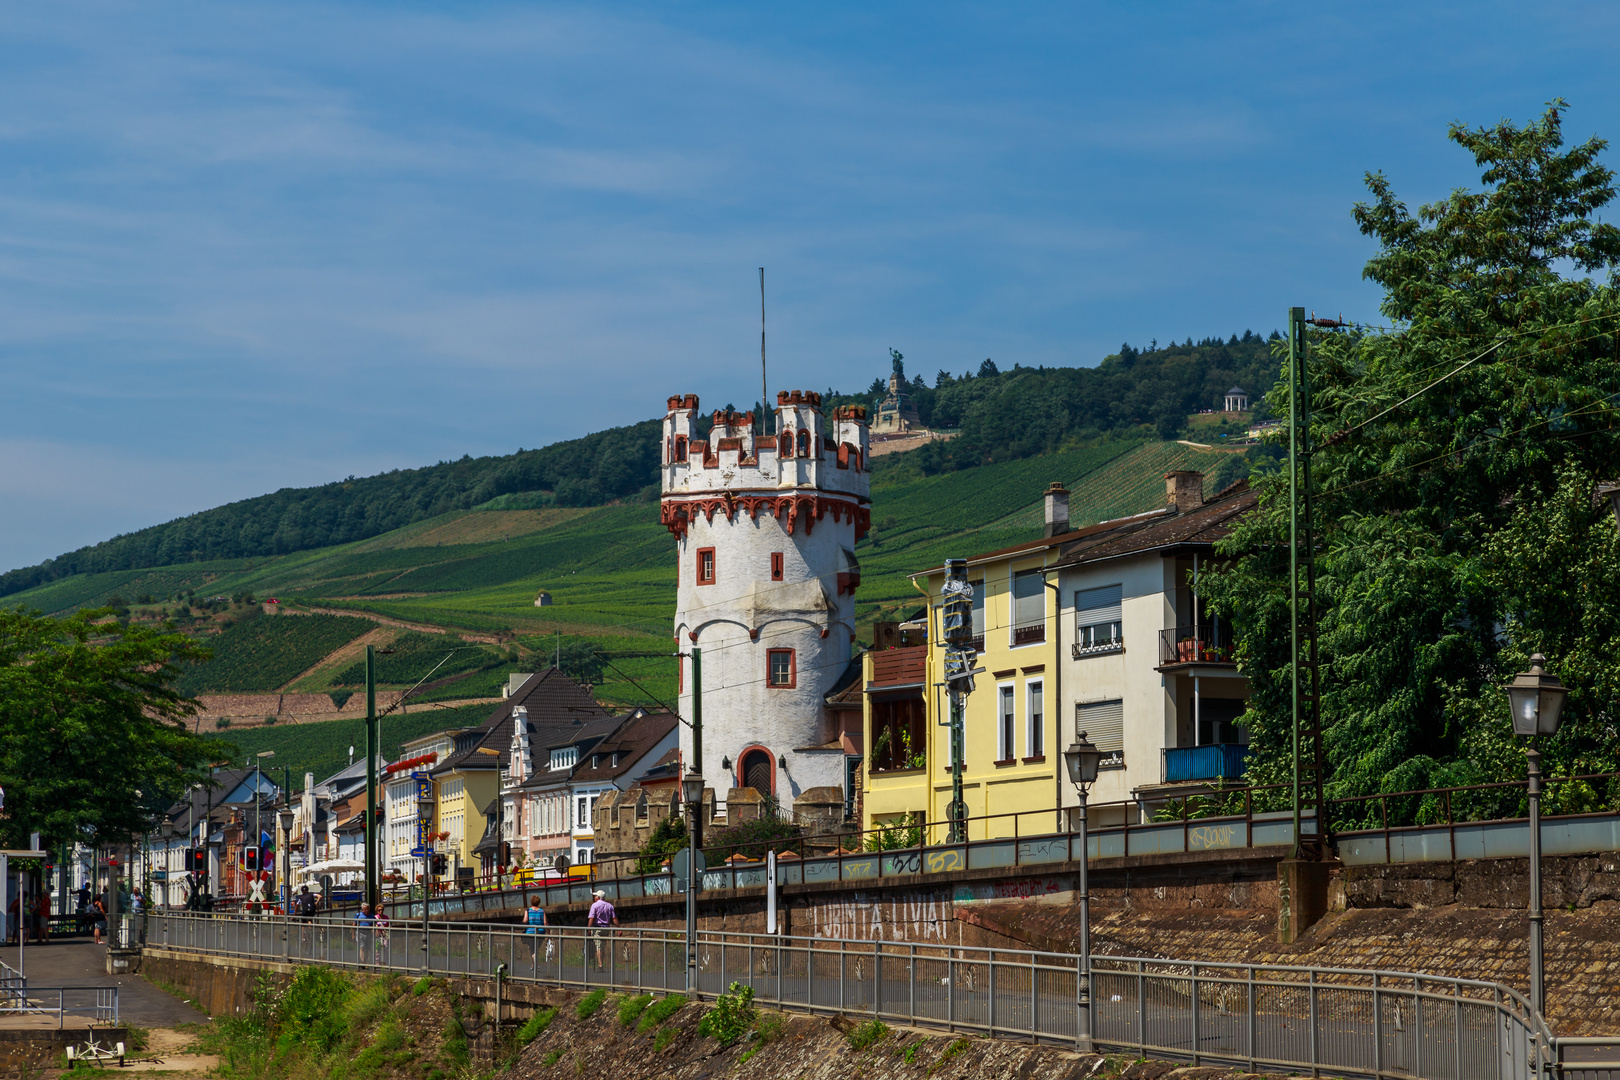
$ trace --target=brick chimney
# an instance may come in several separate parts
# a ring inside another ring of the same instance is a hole
[[[1165,473],[1167,503],[1177,513],[1186,513],[1203,506],[1203,473],[1186,469]]]
[[[1048,538],[1069,532],[1069,493],[1060,482],[1053,481],[1044,494],[1044,537]]]

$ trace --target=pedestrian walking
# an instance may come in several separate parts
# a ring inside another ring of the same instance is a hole
[[[546,920],[545,913],[541,905],[541,898],[537,896],[531,899],[529,907],[525,913],[526,934],[531,940],[531,972],[536,965],[537,967],[541,937],[546,934]]]
[[[108,927],[106,902],[99,896],[92,901],[92,913],[95,919],[94,928],[94,944],[99,945],[103,944],[103,934],[107,932]]]
[[[361,962],[365,961],[367,950],[368,941],[374,921],[372,917],[370,905],[362,902],[354,918],[355,926],[353,936],[356,943]]]
[[[372,925],[375,941],[374,962],[378,964],[386,964],[390,939],[390,919],[384,905],[380,903],[375,906]]]
[[[37,944],[48,944],[48,929],[50,910],[50,898],[48,892],[41,892],[36,895],[34,910],[34,919],[35,939]]]
[[[595,944],[597,971],[605,970],[603,947],[605,940],[610,932],[609,927],[617,927],[618,923],[614,906],[605,899],[605,891],[597,890],[593,892],[594,900],[588,912],[587,920],[591,936]]]

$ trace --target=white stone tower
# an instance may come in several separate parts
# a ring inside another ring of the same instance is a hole
[[[860,580],[854,545],[869,527],[869,436],[864,407],[845,405],[824,416],[819,393],[795,391],[779,393],[774,437],[753,436],[754,415],[716,412],[709,439],[694,439],[697,395],[671,396],[664,422],[661,519],[678,541],[678,588],[674,630],[680,651],[702,648],[703,776],[721,799],[731,787],[755,786],[776,797],[785,812],[807,788],[844,786],[844,751],[823,698],[849,664],[855,628],[854,594]],[[689,718],[692,704],[689,661],[683,661],[678,708]],[[691,731],[681,725],[682,758],[691,763]]]

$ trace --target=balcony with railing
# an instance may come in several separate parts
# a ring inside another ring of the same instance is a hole
[[[1215,665],[1236,667],[1228,628],[1218,623],[1211,625],[1174,627],[1161,631],[1160,670],[1170,667],[1186,665]]]
[[[1164,783],[1195,781],[1236,781],[1244,775],[1249,749],[1247,745],[1232,743],[1213,743],[1197,746],[1166,748],[1162,749],[1162,775]]]

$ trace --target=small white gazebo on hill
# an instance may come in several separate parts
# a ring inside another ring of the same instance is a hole
[[[1246,391],[1240,387],[1233,387],[1226,392],[1224,398],[1224,410],[1228,412],[1244,412],[1248,410],[1249,399]]]

